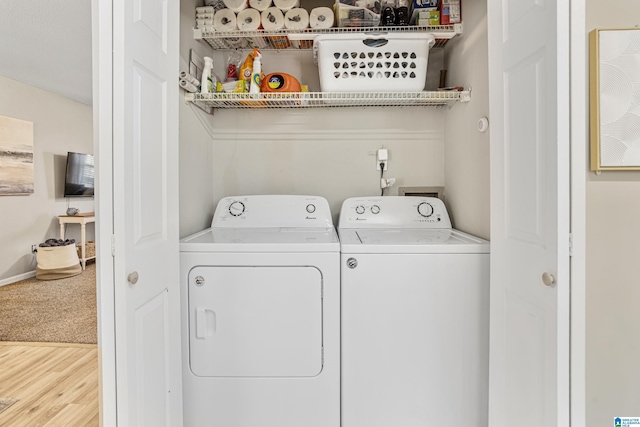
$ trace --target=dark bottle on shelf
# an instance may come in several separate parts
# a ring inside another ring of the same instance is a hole
[[[395,23],[395,16],[394,9],[390,6],[385,6],[382,10],[380,22],[380,26],[393,26]]]

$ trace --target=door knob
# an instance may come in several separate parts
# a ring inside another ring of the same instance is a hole
[[[130,284],[135,285],[137,282],[139,278],[139,275],[137,271],[134,271],[128,275],[127,279]]]
[[[542,281],[545,286],[550,286],[555,283],[555,278],[553,274],[546,272],[545,271],[542,275]]]

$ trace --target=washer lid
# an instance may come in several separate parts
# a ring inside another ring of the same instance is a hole
[[[277,228],[271,227],[267,228],[210,228],[180,240],[180,252],[336,252],[340,250],[339,241],[335,229],[331,227],[322,228],[318,227],[307,228],[283,227]]]
[[[403,229],[394,228],[390,229],[339,229],[342,253],[489,253],[489,242],[485,240],[454,229]]]

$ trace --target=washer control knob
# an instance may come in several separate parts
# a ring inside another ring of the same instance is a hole
[[[239,216],[243,214],[245,210],[245,206],[242,202],[238,201],[235,201],[230,204],[228,209],[229,213],[233,216]]]
[[[195,284],[200,287],[203,286],[205,281],[203,277],[201,276],[197,276],[195,279]]]
[[[371,212],[374,214],[378,214],[380,211],[380,207],[377,205],[372,205],[371,208]]]
[[[417,209],[419,214],[424,217],[429,217],[434,214],[434,209],[432,205],[431,204],[426,202],[423,202],[418,205]]]
[[[313,204],[308,204],[306,207],[306,211],[309,213],[314,213],[316,209],[315,205]]]
[[[357,267],[358,263],[357,259],[353,258],[348,258],[346,263],[349,269],[354,269]]]
[[[356,210],[357,215],[358,214],[363,214],[365,211],[365,207],[362,205],[358,205],[355,210]]]

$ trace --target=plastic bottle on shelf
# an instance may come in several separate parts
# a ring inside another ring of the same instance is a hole
[[[252,93],[260,93],[261,80],[262,76],[261,63],[261,54],[258,49],[254,48],[254,54],[253,67],[250,85],[249,92]]]
[[[397,0],[397,7],[395,10],[395,25],[400,26],[405,26],[409,25],[410,16],[409,15],[409,0]]]
[[[208,57],[204,57],[204,67],[201,80],[200,93],[214,93],[217,81],[214,81],[213,66],[213,62],[212,58]]]

